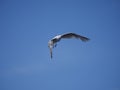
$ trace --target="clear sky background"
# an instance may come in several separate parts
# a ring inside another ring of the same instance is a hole
[[[120,0],[1,0],[0,3],[0,90],[120,90]],[[48,41],[56,35],[65,33],[68,32],[73,32],[85,36],[89,37],[91,40],[85,43],[79,40],[74,39],[68,40],[63,40],[59,42],[57,46],[53,51],[53,58],[51,61],[48,45]]]

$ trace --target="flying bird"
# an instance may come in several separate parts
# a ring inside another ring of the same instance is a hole
[[[89,38],[83,36],[73,33],[65,33],[67,34],[58,35],[53,38],[50,40],[49,39],[48,46],[50,50],[50,54],[52,59],[52,50],[55,46],[56,48],[57,42],[58,42],[62,39],[69,39],[74,38],[79,39],[85,42],[89,40]]]

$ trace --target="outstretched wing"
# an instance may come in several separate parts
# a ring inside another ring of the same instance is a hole
[[[52,49],[54,44],[53,41],[50,40],[48,43],[48,46],[50,50],[50,55],[52,59]]]
[[[63,38],[69,38],[67,39],[72,38],[82,39],[80,40],[84,41],[88,41],[90,39],[88,38],[74,33],[66,33],[68,34],[64,34],[60,37]]]
[[[50,55],[52,59],[52,48],[50,48]]]

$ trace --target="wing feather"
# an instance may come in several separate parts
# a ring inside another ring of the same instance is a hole
[[[50,48],[50,54],[52,60],[52,48]]]
[[[67,39],[71,38],[75,38],[80,39],[83,41],[88,41],[90,39],[88,38],[74,33],[66,33],[68,34],[64,34],[60,37],[63,38],[64,39],[65,38],[69,38]]]

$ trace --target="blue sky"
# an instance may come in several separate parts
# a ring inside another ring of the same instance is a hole
[[[120,0],[1,0],[0,3],[0,64],[0,90],[120,90],[120,44],[120,9]],[[51,61],[48,46],[48,41],[56,35],[65,33],[67,32],[73,32],[85,36],[89,37],[91,40],[85,43],[78,40],[73,39],[69,40],[63,40],[59,42],[57,46],[53,51],[53,58]]]

